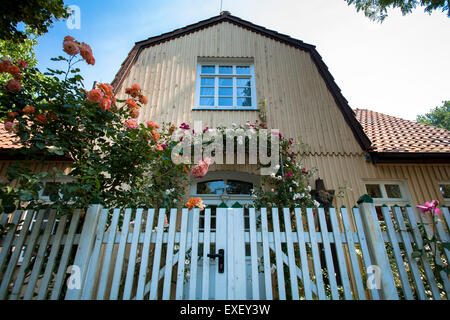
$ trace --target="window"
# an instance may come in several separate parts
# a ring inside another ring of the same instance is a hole
[[[365,183],[366,192],[373,199],[375,207],[379,220],[384,220],[381,209],[382,205],[387,205],[389,206],[398,205],[401,207],[408,205],[412,205],[407,188],[406,183],[402,181],[385,182],[385,181],[369,181]],[[391,211],[391,215],[393,214]]]
[[[209,61],[205,60],[198,64],[195,109],[243,109],[245,110],[257,108],[255,87],[254,80],[254,69],[253,64],[248,61],[233,62],[228,60],[218,61]]]
[[[443,198],[444,198],[444,203],[446,206],[450,206],[450,183],[440,183],[439,186],[439,188]]]
[[[196,194],[216,194],[220,195],[225,193],[231,195],[250,195],[253,188],[253,184],[249,182],[242,181],[236,180],[226,180],[226,184],[224,180],[211,180],[209,181],[205,181],[197,183],[197,189]]]

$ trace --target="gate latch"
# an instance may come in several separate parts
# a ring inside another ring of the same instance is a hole
[[[220,273],[224,273],[224,249],[219,249],[218,252],[218,254],[211,254],[211,253],[206,256],[210,258],[212,259],[219,258],[218,265],[218,272]]]

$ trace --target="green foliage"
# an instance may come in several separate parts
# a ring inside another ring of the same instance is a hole
[[[446,0],[344,0],[350,5],[354,5],[358,12],[362,11],[366,17],[373,21],[383,22],[388,15],[387,11],[391,8],[399,8],[403,15],[409,14],[418,6],[425,7],[423,11],[430,13],[435,10],[442,10],[442,12],[447,11],[447,16],[450,17],[450,13],[449,2]]]
[[[73,208],[85,208],[93,203],[100,203],[108,207],[148,207],[173,206],[185,195],[183,182],[188,177],[184,172],[184,165],[177,165],[172,162],[170,156],[173,145],[169,143],[170,136],[168,126],[164,125],[156,138],[154,129],[141,125],[134,129],[125,125],[125,121],[130,118],[130,108],[121,100],[115,100],[110,89],[104,91],[103,98],[112,100],[110,108],[102,108],[98,102],[93,102],[83,88],[81,75],[74,65],[80,61],[74,55],[67,58],[62,56],[52,59],[68,65],[66,70],[48,70],[44,79],[40,77],[40,72],[35,68],[24,68],[21,73],[21,82],[23,89],[18,92],[3,89],[0,98],[0,118],[13,123],[13,130],[25,147],[15,152],[33,163],[45,163],[50,156],[63,156],[72,163],[67,172],[61,172],[56,169],[35,173],[25,166],[25,161],[19,162],[8,168],[7,183],[0,188],[1,209],[9,213],[19,208],[36,209],[51,207],[67,213]],[[39,198],[39,191],[43,189],[45,181],[60,181],[62,178],[67,182],[53,185],[49,190],[49,200],[44,201]],[[12,118],[7,112],[15,112],[19,115]],[[25,110],[26,106],[33,106],[33,111]]]
[[[431,109],[430,112],[423,115],[418,115],[416,121],[425,124],[448,130],[450,130],[450,101],[444,101],[442,106]]]
[[[0,9],[0,40],[10,40],[14,42],[24,42],[27,38],[27,33],[20,30],[20,23],[24,23],[26,27],[34,33],[39,34],[43,34],[47,32],[49,27],[58,19],[69,17],[69,13],[64,5],[63,0],[3,0]]]

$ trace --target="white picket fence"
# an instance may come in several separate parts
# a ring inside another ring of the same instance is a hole
[[[446,299],[450,298],[448,275],[442,270],[436,279],[434,274],[435,264],[446,265],[449,261],[449,250],[445,251],[435,262],[423,257],[415,258],[413,251],[423,248],[423,242],[417,226],[418,213],[411,207],[382,207],[383,221],[379,221],[373,203],[362,203],[357,207],[313,211],[309,209],[265,209],[223,208],[187,211],[187,209],[133,210],[105,209],[98,205],[91,206],[85,213],[75,209],[73,215],[58,217],[55,211],[33,213],[20,211],[0,215],[0,225],[9,230],[0,240],[0,299],[241,299],[334,299]],[[442,242],[449,242],[449,211],[444,206],[436,234]],[[219,248],[225,248],[224,272],[220,274],[217,259],[208,258],[209,253],[217,253]]]

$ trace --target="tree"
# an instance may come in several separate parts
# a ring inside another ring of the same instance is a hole
[[[430,13],[435,10],[442,10],[442,12],[447,11],[447,16],[450,17],[450,13],[449,0],[344,0],[350,5],[354,5],[359,13],[361,10],[370,20],[374,21],[383,22],[388,15],[387,10],[391,8],[399,8],[403,15],[409,14],[418,6],[425,7],[424,11]]]
[[[425,124],[448,130],[450,130],[450,101],[444,101],[442,106],[431,109],[430,112],[423,115],[418,115],[416,121]]]
[[[15,42],[23,42],[27,37],[27,32],[19,30],[20,26],[20,23],[24,23],[26,27],[34,33],[41,34],[48,32],[48,28],[57,20],[63,18],[68,18],[70,14],[68,10],[64,5],[63,0],[3,0],[0,9],[0,40],[11,40]]]

